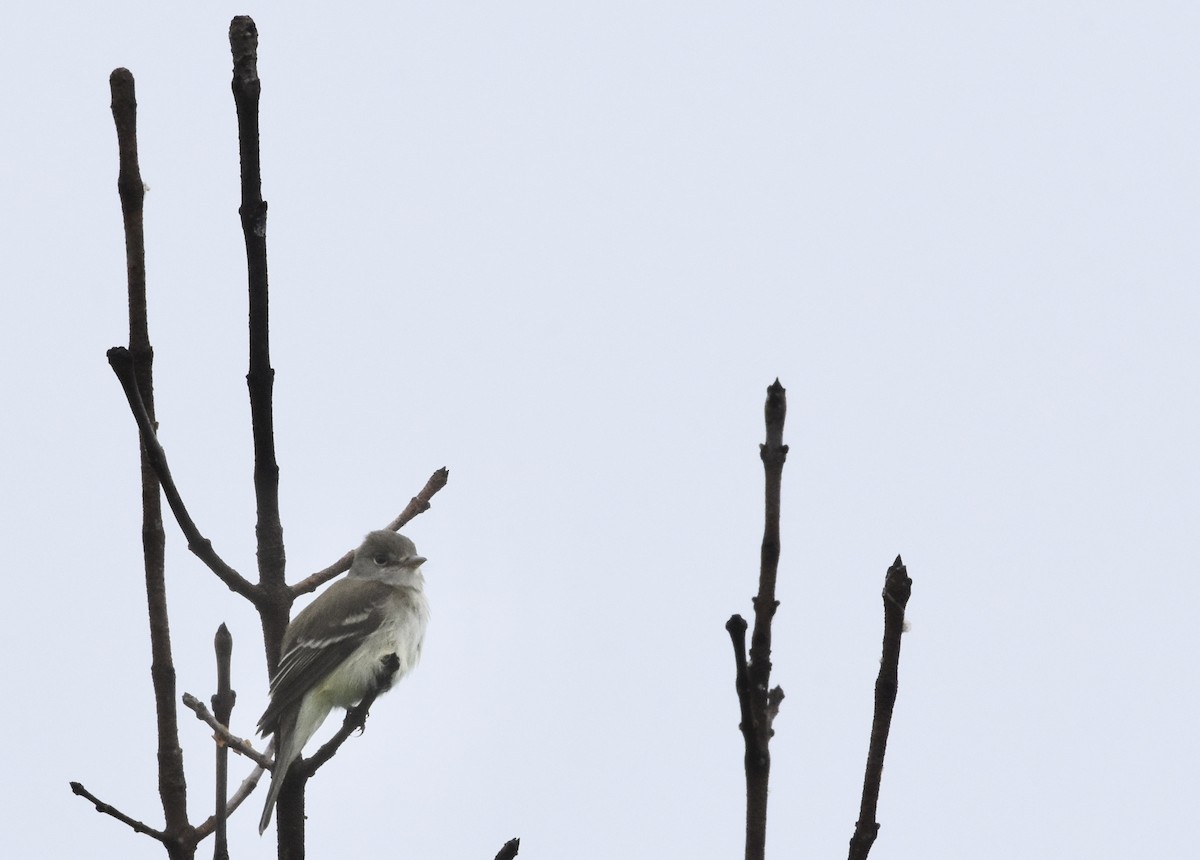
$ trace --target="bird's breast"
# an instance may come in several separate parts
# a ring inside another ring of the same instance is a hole
[[[357,704],[380,680],[384,659],[394,653],[399,661],[399,669],[384,683],[384,689],[388,688],[411,670],[419,660],[424,636],[429,616],[428,604],[420,592],[404,589],[382,625],[369,635],[341,666],[326,677],[320,686],[320,695],[336,706],[349,708]]]

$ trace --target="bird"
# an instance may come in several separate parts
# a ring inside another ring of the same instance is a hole
[[[280,662],[270,681],[270,701],[257,726],[262,737],[273,736],[275,752],[271,781],[259,825],[260,835],[268,827],[280,790],[292,764],[334,707],[352,708],[373,690],[386,691],[412,669],[419,660],[430,611],[424,592],[423,559],[410,539],[390,530],[371,531],[355,552],[348,575],[325,590],[290,622],[283,639]]]

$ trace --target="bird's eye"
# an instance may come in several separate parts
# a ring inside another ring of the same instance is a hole
[[[381,566],[387,563],[388,559],[387,555],[383,553],[378,553],[373,556],[373,560],[376,564]]]

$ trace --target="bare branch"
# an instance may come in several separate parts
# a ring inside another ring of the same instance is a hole
[[[158,770],[158,786],[165,822],[162,841],[172,859],[189,858],[186,779],[182,750],[179,743],[175,691],[175,670],[172,656],[165,581],[165,537],[162,525],[160,486],[151,454],[153,434],[142,433],[139,458],[142,502],[142,540],[151,650],[151,677],[155,700]],[[118,138],[119,171],[118,182],[126,241],[127,287],[129,310],[129,348],[119,350],[126,360],[127,378],[121,382],[128,396],[135,393],[139,423],[153,431],[154,415],[152,362],[153,354],[148,331],[143,221],[144,191],[137,154],[135,81],[128,69],[118,68],[110,76],[111,106]]]
[[[163,843],[167,841],[166,834],[147,825],[121,812],[114,807],[98,799],[85,788],[81,783],[72,781],[70,785],[73,793],[86,799],[93,804],[97,812],[108,815],[122,822],[138,833],[143,833]]]
[[[210,698],[217,724],[228,726],[237,695],[232,689],[230,683],[231,664],[233,641],[227,626],[222,622],[214,638],[214,645],[217,667],[217,692]],[[216,822],[214,860],[229,860],[227,829],[228,745],[218,741],[215,752],[215,812]]]
[[[125,227],[130,336],[128,351],[118,347],[108,353],[109,362],[121,383],[140,432],[144,458],[168,498],[168,502],[189,542],[189,548],[200,558],[233,590],[253,598],[246,590],[250,585],[217,556],[209,541],[200,534],[186,509],[171,477],[164,451],[157,441],[154,413],[152,371],[153,350],[149,341],[144,254],[143,212],[144,188],[138,162],[136,131],[136,102],[133,76],[127,69],[117,69],[111,74],[112,109],[118,137],[119,165],[118,187]],[[159,506],[158,488],[154,486],[155,506]]]
[[[884,630],[882,656],[875,691],[875,706],[859,816],[849,847],[848,860],[866,860],[880,828],[876,819],[883,767],[892,716],[898,688],[898,666],[906,607],[911,594],[912,583],[899,555],[886,574],[882,595],[884,608]]]
[[[768,388],[764,412],[767,440],[760,447],[765,479],[764,530],[761,548],[759,590],[753,601],[755,617],[748,661],[745,652],[746,621],[736,614],[725,624],[734,647],[736,670],[735,682],[741,713],[740,729],[744,740],[747,801],[745,860],[763,860],[765,852],[767,802],[770,765],[769,743],[773,733],[772,725],[784,696],[781,687],[770,688],[771,660],[771,626],[778,604],[775,596],[780,547],[779,523],[782,472],[788,450],[782,441],[786,410],[786,393],[778,379]]]
[[[440,490],[445,487],[448,481],[448,469],[443,467],[433,473],[421,491],[411,499],[406,507],[386,528],[393,531],[397,531],[418,515],[428,510],[431,506],[431,499]],[[292,593],[296,596],[311,592],[333,578],[349,569],[353,559],[353,551],[349,551],[330,566],[309,576],[292,586]]]
[[[281,586],[284,581],[284,550],[279,508],[279,471],[275,450],[273,414],[273,385],[275,372],[270,363],[268,272],[266,238],[267,204],[262,197],[259,109],[261,85],[257,67],[258,32],[250,16],[236,16],[231,21],[229,35],[233,64],[232,88],[237,116],[241,173],[241,200],[239,212],[247,258],[249,313],[249,366],[247,377],[251,414],[254,455],[254,483],[256,495],[259,581],[264,587]]]
[[[182,697],[183,704],[194,712],[198,718],[210,726],[216,734],[215,741],[250,759],[260,766],[268,770],[272,769],[273,763],[272,758],[267,754],[258,752],[249,741],[234,734],[211,714],[202,702],[189,693],[185,692]]]
[[[397,531],[418,515],[428,510],[431,506],[431,499],[436,493],[446,486],[448,482],[449,472],[447,468],[443,467],[434,472],[417,496],[413,497],[405,508],[386,528],[393,531]]]
[[[261,599],[259,589],[243,577],[217,554],[210,541],[201,534],[185,505],[170,472],[165,452],[158,440],[154,421],[143,398],[143,393],[137,379],[137,365],[130,351],[123,347],[113,347],[107,354],[110,365],[121,384],[141,435],[142,445],[154,475],[159,482],[180,527],[188,541],[188,549],[204,562],[229,588],[256,603]]]
[[[735,688],[739,703],[741,717],[739,725],[747,750],[751,749],[754,742],[754,725],[747,667],[746,642],[747,623],[742,616],[735,614],[726,622],[726,629],[730,636],[735,658]]]

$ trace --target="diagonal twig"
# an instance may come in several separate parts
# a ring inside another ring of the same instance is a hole
[[[906,607],[911,594],[912,582],[899,554],[892,566],[888,569],[882,594],[884,609],[884,630],[882,656],[875,689],[875,705],[859,817],[850,843],[848,860],[866,860],[880,828],[876,819],[883,767],[892,716],[898,688],[898,666]]]
[[[418,515],[428,510],[431,506],[431,498],[447,484],[449,472],[444,467],[435,471],[418,494],[412,498],[405,508],[386,528],[393,531],[398,530]],[[349,569],[353,559],[353,551],[349,551],[328,567],[313,574],[291,586],[292,593],[296,596],[311,592],[333,578]]]
[[[127,825],[136,832],[145,834],[161,842],[166,842],[167,838],[166,834],[147,825],[123,813],[114,807],[100,800],[87,790],[81,783],[73,781],[70,784],[73,793],[84,798],[93,803],[97,812],[111,816]]]
[[[194,712],[198,718],[210,726],[216,734],[218,742],[224,745],[235,752],[248,758],[265,769],[271,769],[273,764],[272,758],[267,754],[258,752],[249,741],[234,734],[211,714],[203,703],[189,693],[184,693],[182,697],[183,704]]]
[[[121,384],[138,427],[145,452],[180,527],[188,541],[188,548],[199,558],[233,591],[257,603],[260,599],[260,591],[220,557],[213,548],[211,542],[201,534],[185,505],[171,474],[165,452],[158,440],[154,421],[149,412],[136,376],[136,364],[130,351],[122,347],[113,347],[107,354],[110,365]]]
[[[520,838],[512,838],[500,849],[494,860],[513,860],[518,854],[520,842]]]

